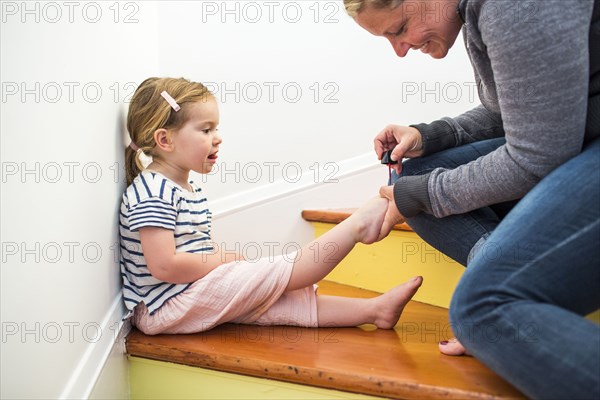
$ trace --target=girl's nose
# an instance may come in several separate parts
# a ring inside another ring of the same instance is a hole
[[[394,50],[398,57],[405,57],[408,52],[411,48],[411,45],[405,42],[399,40],[393,39],[389,39],[390,42]]]
[[[222,139],[218,131],[216,130],[215,129],[213,136],[213,144],[217,145],[221,143],[222,143]]]

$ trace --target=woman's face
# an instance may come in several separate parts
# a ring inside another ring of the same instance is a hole
[[[376,36],[382,36],[388,39],[399,57],[404,57],[410,49],[419,50],[437,59],[445,57],[455,41],[463,23],[456,10],[458,0],[405,0],[400,5],[393,9],[386,8],[378,9],[372,6],[368,6],[357,15],[355,19],[358,24],[366,30]]]

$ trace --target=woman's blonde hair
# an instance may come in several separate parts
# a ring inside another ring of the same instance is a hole
[[[187,106],[198,101],[206,101],[214,96],[202,83],[192,82],[183,78],[163,78],[151,77],[142,82],[133,95],[129,107],[127,119],[127,129],[132,142],[139,150],[135,150],[130,146],[125,149],[125,161],[127,182],[128,186],[144,167],[140,159],[141,152],[148,156],[156,156],[153,151],[155,147],[154,132],[158,129],[179,129],[184,125],[187,119]],[[176,112],[161,94],[165,90],[182,108]]]
[[[378,9],[386,8],[393,9],[400,5],[404,0],[344,0],[345,8],[348,14],[354,19],[358,14],[361,11],[367,6],[371,6]]]

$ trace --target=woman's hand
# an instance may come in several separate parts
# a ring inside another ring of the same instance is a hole
[[[423,153],[422,138],[421,134],[416,128],[396,125],[389,125],[377,135],[374,140],[374,148],[379,160],[381,160],[384,151],[393,150],[391,157],[393,161],[399,161],[398,164],[392,165],[397,174],[401,174],[402,166],[401,162],[403,158],[412,158],[421,156]]]
[[[405,221],[405,218],[402,216],[397,207],[394,199],[393,186],[384,186],[380,188],[379,193],[381,197],[388,199],[388,208],[381,228],[380,233],[378,240],[385,238],[390,233],[393,228],[395,224],[401,223]]]

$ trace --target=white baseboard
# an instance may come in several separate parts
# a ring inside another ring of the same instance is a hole
[[[89,343],[77,366],[74,370],[68,382],[65,386],[59,398],[62,399],[88,399],[92,393],[97,382],[112,352],[121,347],[120,353],[124,358],[124,338],[127,333],[128,325],[123,323],[124,309],[123,302],[120,293],[113,301],[100,326],[102,334],[99,340],[93,343]],[[115,392],[114,398],[123,398],[121,394]],[[126,390],[125,397],[128,397],[128,387]],[[113,390],[119,390],[116,386]],[[115,325],[119,329],[114,329]]]

